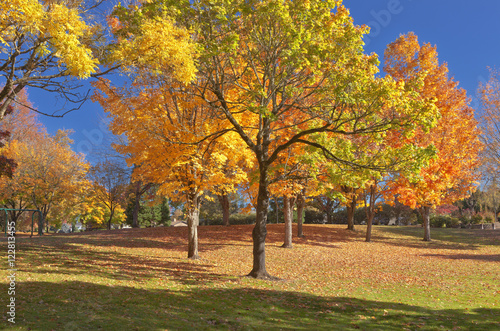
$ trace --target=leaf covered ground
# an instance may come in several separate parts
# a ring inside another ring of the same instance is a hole
[[[322,330],[437,330],[500,330],[500,230],[432,229],[433,242],[421,242],[422,229],[410,227],[374,227],[373,243],[364,242],[363,227],[358,226],[356,232],[347,231],[344,225],[305,225],[305,238],[295,238],[293,249],[282,249],[284,228],[282,224],[268,226],[266,256],[268,273],[281,279],[276,281],[255,280],[244,276],[251,270],[252,258],[251,225],[225,227],[213,226],[199,228],[201,260],[187,260],[187,228],[164,228],[132,229],[27,238],[17,237],[16,324],[7,323],[5,312],[0,327],[21,330],[69,330],[90,329],[119,330],[211,329],[250,330],[271,329]],[[7,280],[7,246],[3,239],[4,261],[1,265],[0,276]],[[3,281],[0,290],[3,308],[8,302],[8,285]]]

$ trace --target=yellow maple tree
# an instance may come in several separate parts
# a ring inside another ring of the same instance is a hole
[[[98,26],[85,21],[89,18],[84,17],[84,2],[76,1],[61,1],[13,0],[0,2],[0,71],[5,79],[0,90],[0,121],[5,115],[8,107],[16,98],[19,92],[28,86],[55,92],[60,92],[63,97],[69,88],[67,77],[86,78],[97,71],[99,61],[93,53],[94,35]]]

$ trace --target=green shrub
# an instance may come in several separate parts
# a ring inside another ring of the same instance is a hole
[[[256,215],[255,213],[251,213],[249,214],[236,214],[230,215],[230,216],[229,220],[231,225],[250,224],[254,224],[256,219]]]
[[[252,214],[234,214],[230,215],[229,220],[230,225],[252,224],[256,223],[255,222],[256,217],[255,213],[250,213]],[[200,218],[200,224],[207,225],[223,225],[223,221],[221,216],[216,218],[212,218],[208,219],[208,218],[201,220]]]
[[[483,223],[483,219],[482,215],[477,214],[473,216],[472,215],[470,223],[475,224],[479,224]]]
[[[455,228],[456,228],[460,227],[462,223],[460,219],[455,217],[451,217],[450,220],[450,227]]]
[[[460,227],[460,226],[463,222],[461,219],[447,215],[432,215],[430,218],[430,226],[433,227],[437,228],[448,227],[448,228],[453,227]]]
[[[306,207],[304,210],[304,223],[309,224],[323,224],[324,220],[324,215],[322,212],[315,208],[310,207]]]
[[[449,217],[441,215],[434,215],[430,216],[430,226],[432,227],[439,228],[446,227],[448,222],[448,219]]]

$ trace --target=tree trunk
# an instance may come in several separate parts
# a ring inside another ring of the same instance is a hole
[[[328,211],[329,212],[326,212],[327,219],[327,223],[329,224],[333,224],[334,222],[332,213]]]
[[[284,248],[292,248],[292,222],[291,207],[290,198],[286,196],[283,196],[284,206],[283,210],[284,214],[285,224],[285,231],[284,244],[281,246]]]
[[[132,227],[135,228],[139,228],[138,217],[139,217],[140,203],[140,194],[141,182],[139,181],[136,182],[135,193],[135,197],[132,222]]]
[[[12,223],[13,221],[16,225],[17,227],[17,222],[20,217],[24,211],[22,210],[11,210],[13,211],[9,211],[6,215],[7,217],[10,213],[10,219]],[[11,209],[25,209],[20,206],[18,207],[20,208],[16,208],[16,206],[12,206]],[[4,206],[4,208],[9,208],[8,206]],[[6,222],[5,224],[7,224]]]
[[[356,207],[356,196],[354,195],[353,194],[352,199],[348,205],[347,206],[347,221],[348,225],[347,229],[353,231],[354,231],[354,214]]]
[[[373,219],[375,214],[375,194],[376,186],[374,185],[370,185],[370,194],[369,205],[367,208],[365,204],[365,207],[367,219],[367,229],[365,241],[370,243],[371,239],[371,236]]]
[[[220,194],[222,195],[218,195],[218,198],[222,208],[223,212],[223,224],[224,226],[228,226],[230,225],[229,218],[230,215],[229,208],[230,207],[229,198],[227,194]]]
[[[46,217],[46,213],[44,212],[42,212],[42,216],[38,221],[38,235],[43,235],[43,229],[45,222]]]
[[[107,229],[110,230],[111,230],[111,227],[112,219],[114,215],[114,209],[113,207],[110,211],[110,216],[108,220],[108,222]]]
[[[253,267],[248,276],[267,279],[272,277],[267,273],[265,263],[265,241],[267,234],[266,226],[269,203],[268,182],[267,166],[262,160],[259,164],[260,179],[259,177],[259,187],[257,199],[256,214],[256,223],[252,231],[253,247]]]
[[[303,195],[303,193],[299,193],[296,204],[297,204],[297,232],[297,236],[300,237],[304,237],[303,230],[304,209],[305,205],[305,199]]]
[[[279,198],[275,197],[275,202],[276,218],[276,224],[280,223],[279,222],[279,208],[278,199]]]
[[[425,207],[420,207],[419,209],[423,219],[424,225],[423,223],[424,231],[424,236],[423,240],[426,241],[431,241],[430,232],[430,207],[428,206],[423,206]]]
[[[198,194],[194,193],[189,196],[187,203],[187,212],[188,234],[188,259],[199,259],[198,248],[198,239],[197,228],[199,224],[199,211],[200,201]]]

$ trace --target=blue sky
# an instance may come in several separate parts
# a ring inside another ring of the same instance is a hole
[[[377,52],[382,63],[384,50],[387,44],[393,41],[401,34],[413,31],[419,38],[420,43],[427,42],[437,46],[440,61],[447,61],[450,73],[468,93],[472,100],[471,105],[476,108],[479,106],[475,96],[478,83],[488,79],[488,67],[500,67],[500,1],[495,0],[363,0],[344,0],[344,5],[349,9],[356,25],[366,24],[371,26],[372,32],[366,36],[366,53]],[[68,114],[63,118],[39,117],[52,134],[60,128],[73,129],[75,132],[72,137],[75,141],[74,150],[85,153],[93,152],[103,145],[106,134],[103,122],[104,115],[99,105],[89,101],[79,110]],[[41,111],[49,112],[53,109],[60,109],[61,105],[47,95],[30,90],[30,99]]]

